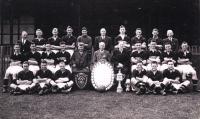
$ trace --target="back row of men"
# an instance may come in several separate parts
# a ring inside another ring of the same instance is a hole
[[[6,71],[4,82],[4,92],[6,92],[8,85],[8,79],[11,74],[15,85],[10,87],[19,90],[20,87],[16,80],[27,80],[25,75],[20,78],[18,74],[24,69],[20,66],[24,62],[29,65],[29,69],[37,80],[35,84],[43,84],[38,86],[41,88],[41,92],[45,92],[43,90],[44,84],[51,84],[55,87],[56,81],[57,79],[59,83],[56,88],[65,86],[71,79],[70,73],[77,72],[89,72],[93,64],[101,60],[105,60],[112,63],[114,66],[114,73],[117,74],[120,70],[126,77],[126,82],[124,82],[127,91],[133,90],[137,86],[137,94],[144,93],[145,88],[157,90],[156,85],[160,88],[159,92],[165,95],[165,89],[169,84],[177,91],[181,92],[183,88],[188,87],[192,80],[194,90],[197,91],[197,77],[196,72],[192,66],[191,60],[192,54],[188,51],[188,42],[183,42],[181,45],[181,50],[177,51],[179,47],[177,39],[173,38],[173,34],[172,30],[168,30],[167,33],[168,38],[163,40],[159,39],[157,28],[152,30],[153,37],[146,42],[145,38],[143,38],[141,29],[136,29],[136,36],[131,39],[125,34],[125,27],[120,25],[120,33],[113,42],[110,37],[106,36],[106,32],[105,28],[100,29],[101,36],[95,38],[94,47],[93,46],[95,52],[92,51],[92,39],[87,34],[87,30],[84,26],[82,29],[82,36],[80,36],[76,39],[72,34],[72,28],[67,26],[67,35],[62,37],[62,40],[58,36],[58,29],[54,28],[52,31],[53,36],[46,41],[42,36],[42,32],[40,29],[36,30],[37,37],[30,42],[27,38],[27,32],[23,31],[22,34],[22,39],[19,44],[15,44],[10,66]],[[46,69],[48,69],[51,73],[56,75],[57,72],[61,72],[60,77],[54,80],[50,78],[48,72],[46,75]],[[60,62],[67,72],[65,76],[62,76],[63,72],[59,66]],[[153,73],[147,76],[146,71],[150,71]],[[159,73],[155,72],[162,72],[165,77],[161,77]],[[41,68],[45,64],[47,68]],[[67,77],[67,81],[62,79]],[[144,84],[148,84],[148,86],[144,86]],[[189,76],[191,80],[188,81]],[[156,66],[152,65],[156,63]],[[70,83],[71,86],[74,83]],[[24,89],[23,85],[21,89]]]
[[[159,38],[159,33],[158,29],[154,28],[152,31],[152,37],[147,40],[142,35],[142,30],[141,28],[137,28],[135,32],[135,36],[131,38],[127,36],[125,27],[122,24],[119,29],[119,35],[113,39],[111,37],[107,36],[105,28],[101,28],[100,31],[100,36],[95,37],[94,43],[91,37],[87,34],[87,28],[85,27],[82,28],[82,35],[78,36],[78,38],[77,39],[74,35],[73,37],[73,31],[72,27],[68,26],[66,30],[67,34],[60,38],[58,35],[58,30],[57,28],[53,28],[52,32],[53,36],[47,39],[43,38],[43,33],[41,29],[37,29],[36,32],[36,38],[32,39],[31,41],[35,43],[38,47],[42,48],[45,46],[42,46],[48,42],[54,47],[52,48],[58,49],[59,43],[62,41],[66,42],[67,48],[73,48],[75,47],[77,42],[84,42],[85,46],[85,49],[90,50],[91,50],[93,45],[94,51],[95,51],[99,49],[98,47],[98,43],[102,41],[105,43],[105,50],[110,51],[111,51],[118,47],[118,42],[120,41],[124,41],[126,45],[124,46],[130,49],[134,49],[134,44],[137,42],[141,42],[143,48],[149,47],[145,44],[149,44],[151,41],[155,41],[157,44],[156,48],[157,47],[158,49],[162,49],[162,46],[166,43],[170,43],[172,46],[172,50],[174,51],[178,51],[179,47],[178,40],[172,36],[174,35],[174,34],[172,30],[168,30],[167,33],[167,38],[163,39]],[[22,52],[26,52],[30,51],[30,40],[27,39],[27,32],[23,31],[21,40],[19,41],[22,45],[23,46],[21,50]]]

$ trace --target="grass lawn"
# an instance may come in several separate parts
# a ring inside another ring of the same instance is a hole
[[[123,93],[119,94],[112,91],[104,93],[100,93],[95,91],[83,90],[78,90],[80,91],[75,91],[69,94],[54,94],[41,96],[35,95],[31,95],[11,96],[8,94],[4,94],[0,93],[0,110],[1,108],[0,117],[2,119],[34,119],[38,118],[43,119],[71,119],[88,118],[119,119],[117,118],[123,119],[127,118],[128,119],[200,119],[200,93],[193,93],[193,92],[186,94],[162,96],[158,95],[146,95],[138,96],[132,93]]]

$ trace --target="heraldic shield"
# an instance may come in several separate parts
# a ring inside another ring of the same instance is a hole
[[[85,73],[81,73],[83,72],[75,74],[75,82],[78,88],[80,89],[84,89],[86,86],[88,82],[88,75]]]

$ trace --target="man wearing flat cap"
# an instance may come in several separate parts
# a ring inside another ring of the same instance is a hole
[[[89,70],[90,58],[87,52],[87,51],[84,50],[85,44],[82,42],[78,42],[78,48],[74,53],[72,56],[71,61],[71,63],[70,63],[72,67],[72,72],[88,72]]]

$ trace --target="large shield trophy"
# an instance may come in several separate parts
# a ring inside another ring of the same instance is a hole
[[[98,91],[106,91],[110,89],[113,85],[114,81],[114,72],[113,67],[110,63],[105,60],[101,60],[96,63],[94,65],[92,69],[91,76],[91,81],[94,88]]]

